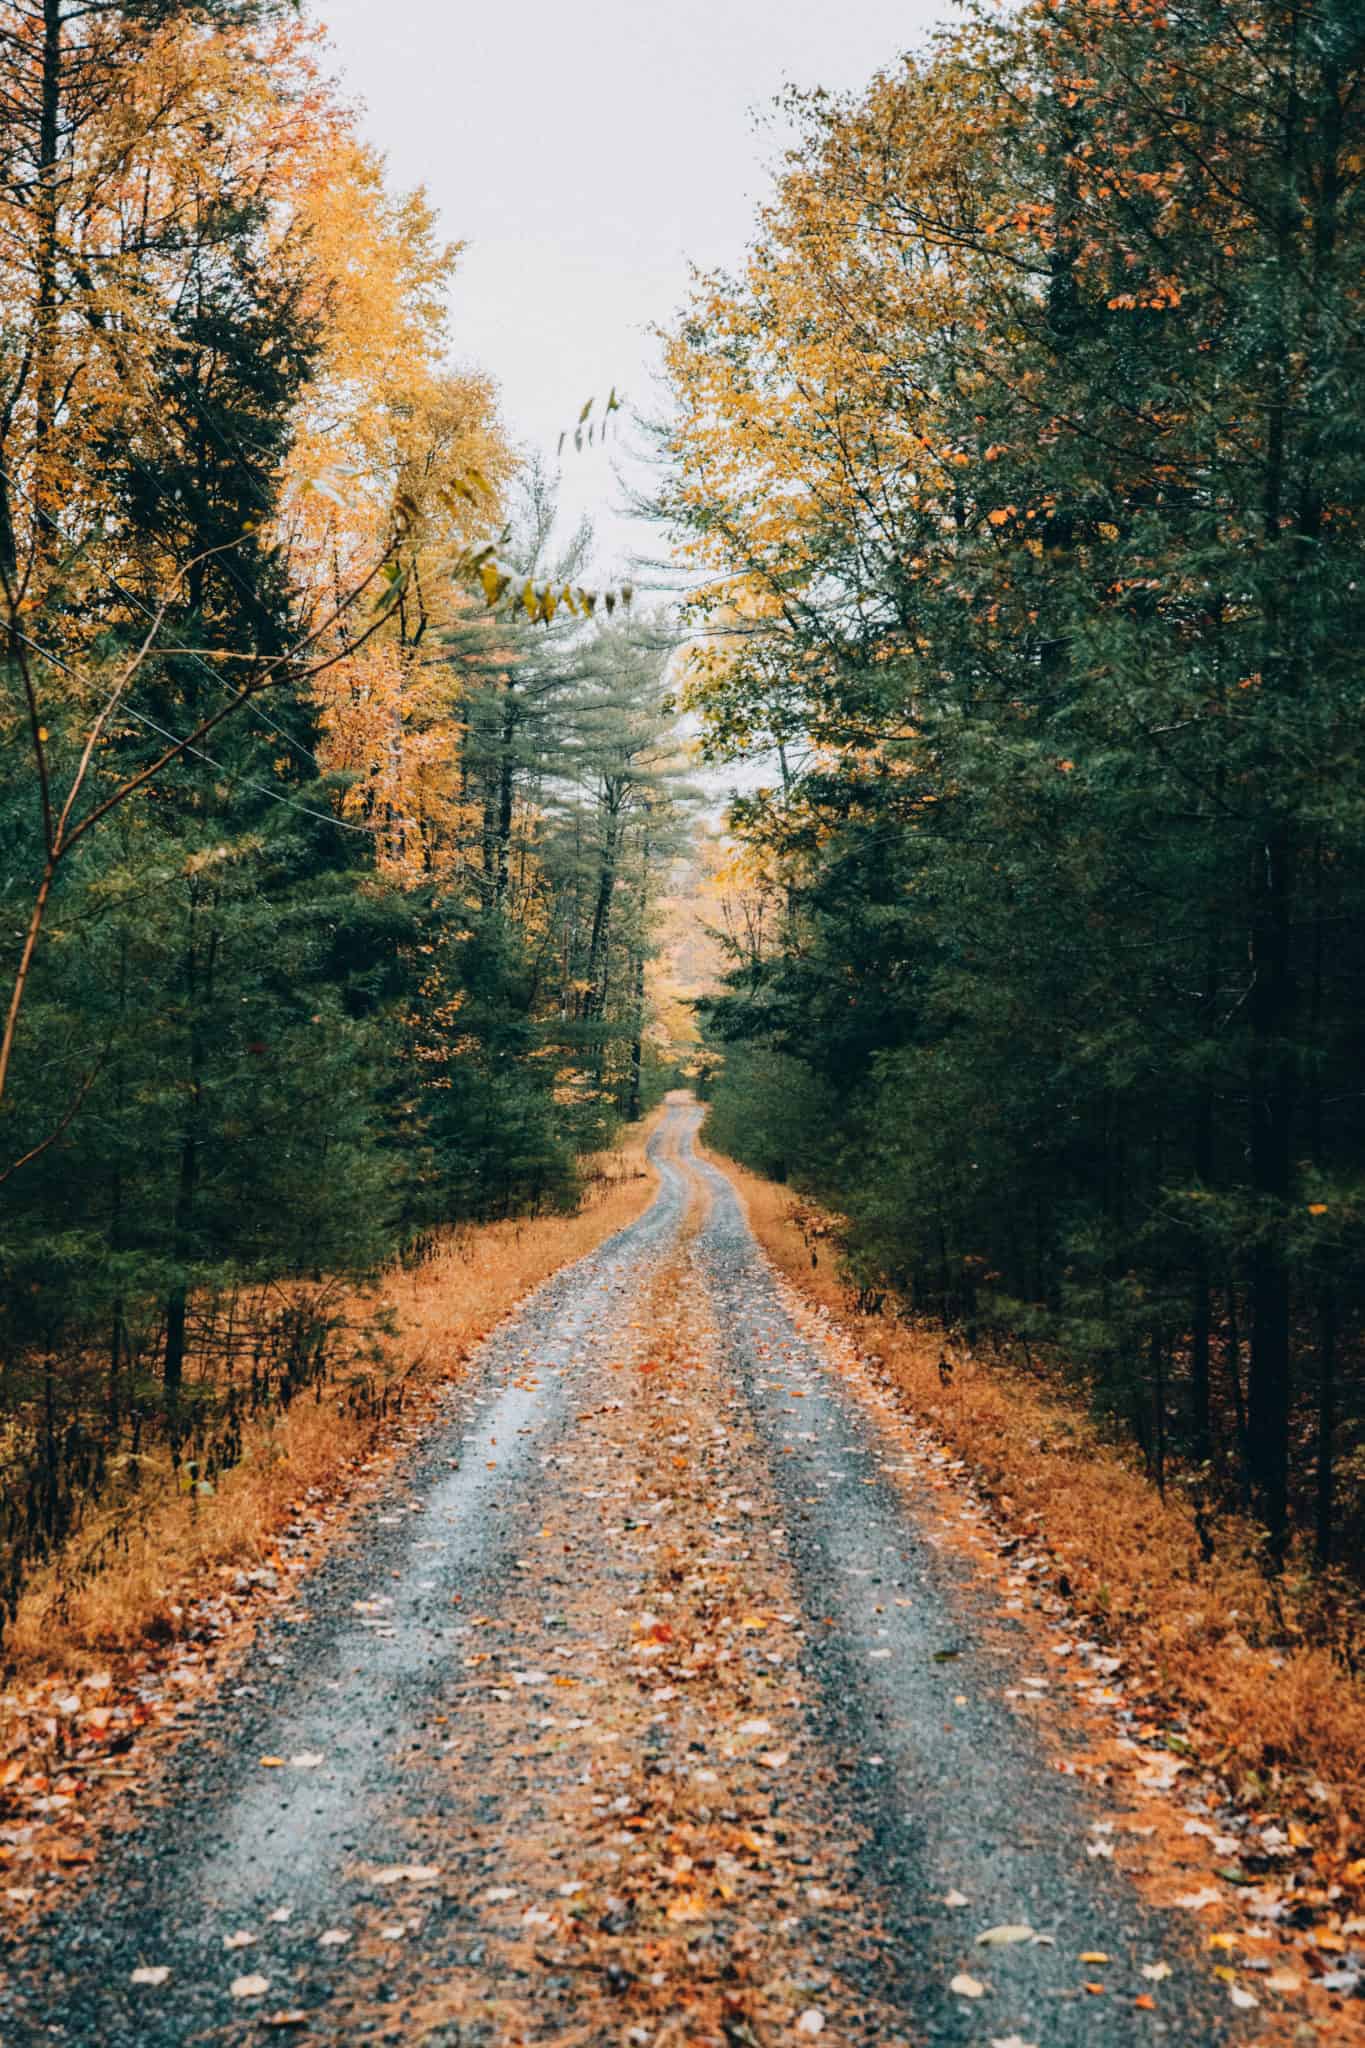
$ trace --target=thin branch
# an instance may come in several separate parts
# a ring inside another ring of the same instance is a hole
[[[0,1171],[0,1186],[6,1182],[21,1169],[38,1158],[60,1139],[75,1118],[107,1058],[107,1051],[84,1077],[58,1123],[46,1137]]]

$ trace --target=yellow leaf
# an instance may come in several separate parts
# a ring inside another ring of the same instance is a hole
[[[666,1911],[668,1920],[676,1922],[696,1921],[707,1917],[708,1903],[703,1893],[693,1890],[684,1893],[669,1903]]]

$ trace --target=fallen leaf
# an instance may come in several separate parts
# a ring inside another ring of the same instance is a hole
[[[977,1945],[1005,1946],[1034,1940],[1033,1928],[1025,1923],[1012,1923],[991,1927],[975,1937]]]
[[[322,1753],[314,1752],[302,1752],[289,1757],[289,1766],[296,1769],[311,1769],[316,1768],[322,1764],[324,1760]]]
[[[1259,2002],[1253,1993],[1240,1986],[1235,1985],[1230,1988],[1229,1994],[1232,2004],[1237,2008],[1243,2010],[1250,2010],[1258,2007]]]
[[[130,1980],[133,1984],[154,1987],[162,1985],[169,1979],[171,1972],[168,1966],[140,1966],[132,1970]]]
[[[961,1997],[976,1999],[984,1996],[985,1984],[966,1973],[960,1973],[951,1980],[949,1988],[952,1993]]]
[[[1171,1974],[1170,1966],[1163,1962],[1142,1964],[1140,1974],[1149,1981],[1158,1982],[1166,1980]]]
[[[280,2009],[282,2010],[261,2016],[259,2024],[267,2028],[284,2029],[304,2026],[308,2024],[308,2014],[301,2008]]]
[[[948,1892],[944,1897],[943,1903],[949,1907],[956,1908],[965,1907],[970,1903],[967,1897],[955,1889]]]
[[[347,1930],[332,1928],[325,1931],[319,1938],[319,1945],[326,1946],[339,1946],[348,1943],[351,1937]]]
[[[241,1949],[253,1944],[256,1939],[255,1934],[249,1931],[241,1930],[224,1937],[223,1947],[228,1951],[233,1951]]]
[[[703,1893],[693,1890],[684,1892],[670,1902],[666,1909],[667,1919],[676,1922],[689,1922],[704,1919],[708,1914],[708,1901]]]
[[[1101,1965],[1106,1964],[1110,1961],[1109,1953],[1097,1951],[1087,1951],[1080,1954],[1078,1959],[1084,1963]]]
[[[819,2035],[825,2027],[825,2017],[817,2008],[809,2008],[802,2012],[796,2023],[796,2032],[811,2037]]]
[[[264,1976],[257,1974],[239,1976],[233,1980],[230,1987],[230,1995],[235,1999],[245,2000],[262,1996],[269,1990],[269,1982]]]
[[[1137,1994],[1134,2000],[1135,2007],[1142,2010],[1152,2011],[1156,2009],[1156,2000],[1148,1993]]]

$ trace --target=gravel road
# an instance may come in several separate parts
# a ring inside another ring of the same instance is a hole
[[[620,2042],[630,2048],[777,2048],[777,2044],[1165,2044],[1178,2048],[1251,2038],[1196,1949],[1192,1917],[1147,1906],[1103,1846],[1112,1820],[1095,1794],[1057,1770],[1055,1741],[1037,1722],[1004,1698],[1037,1672],[1037,1651],[1011,1643],[997,1595],[918,1515],[903,1447],[786,1302],[727,1178],[692,1151],[699,1111],[675,1103],[650,1147],[661,1187],[645,1217],[532,1295],[485,1343],[430,1439],[258,1639],[247,1662],[188,1734],[65,1909],[8,1947],[0,1990],[0,2042],[151,2048],[283,2038],[326,2044],[371,2040],[456,2048]],[[981,1932],[1026,1926],[1032,1938],[981,1945]]]

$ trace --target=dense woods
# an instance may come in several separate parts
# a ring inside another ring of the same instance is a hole
[[[745,765],[717,881],[726,978],[706,1007],[713,1140],[839,1210],[862,1299],[945,1320],[968,1346],[1079,1376],[1155,1477],[1259,1518],[1270,1558],[1346,1563],[1365,1530],[1362,1002],[1365,998],[1361,291],[1365,33],[1352,0],[1040,1],[1002,20],[975,14],[850,98],[791,95],[793,140],[741,271],[702,277],[668,333],[661,512],[694,575],[682,700],[713,766]],[[327,73],[320,38],[287,0],[25,0],[0,10],[0,590],[3,594],[0,923],[0,1613],[92,1496],[134,1503],[156,1473],[205,1491],[240,1452],[245,1419],[331,1377],[356,1404],[375,1400],[355,1283],[428,1252],[451,1224],[575,1202],[581,1159],[658,1098],[669,1070],[649,968],[698,807],[674,710],[677,625],[594,583],[592,536],[557,517],[555,476],[511,445],[489,377],[453,364],[445,295],[459,261],[422,193],[395,192]],[[561,438],[606,430],[616,393]]]
[[[366,1399],[364,1334],[347,1328],[346,1288],[455,1221],[575,1199],[577,1157],[659,1092],[658,1060],[647,1041],[644,964],[685,804],[661,677],[667,647],[646,621],[581,585],[591,539],[554,540],[554,487],[510,448],[489,382],[448,366],[443,293],[457,259],[420,194],[395,194],[324,74],[317,36],[276,0],[35,0],[0,8],[0,582],[3,596],[0,1140],[0,1610],[93,1491],[124,1499],[169,1462],[182,1486],[210,1490],[252,1410],[284,1401],[349,1358],[352,1399]]]
[[[1361,1222],[1365,841],[1360,662],[1365,603],[1362,323],[1365,21],[1355,0],[1045,0],[1002,19],[976,17],[846,102],[818,94],[791,106],[799,128],[742,273],[704,277],[668,343],[677,414],[668,507],[699,573],[695,612],[709,631],[689,682],[712,759],[770,762],[734,814],[742,849],[724,903],[730,974],[712,1010],[715,1139],[742,1159],[815,1190],[849,1218],[849,1260],[867,1289],[948,1319],[975,1348],[1008,1338],[1036,1363],[1068,1358],[1145,1452],[1152,1475],[1255,1510],[1278,1561],[1295,1531],[1322,1562],[1358,1553],[1365,1502]]]
[[[514,41],[431,0],[0,0],[0,2038],[163,2048],[251,2039],[770,2048],[779,2043],[1365,2043],[1365,691],[1365,13],[1360,0],[958,0],[911,55],[899,6],[529,9]],[[752,105],[795,64],[848,90],[786,89],[754,219]],[[691,234],[730,267],[688,267]]]

